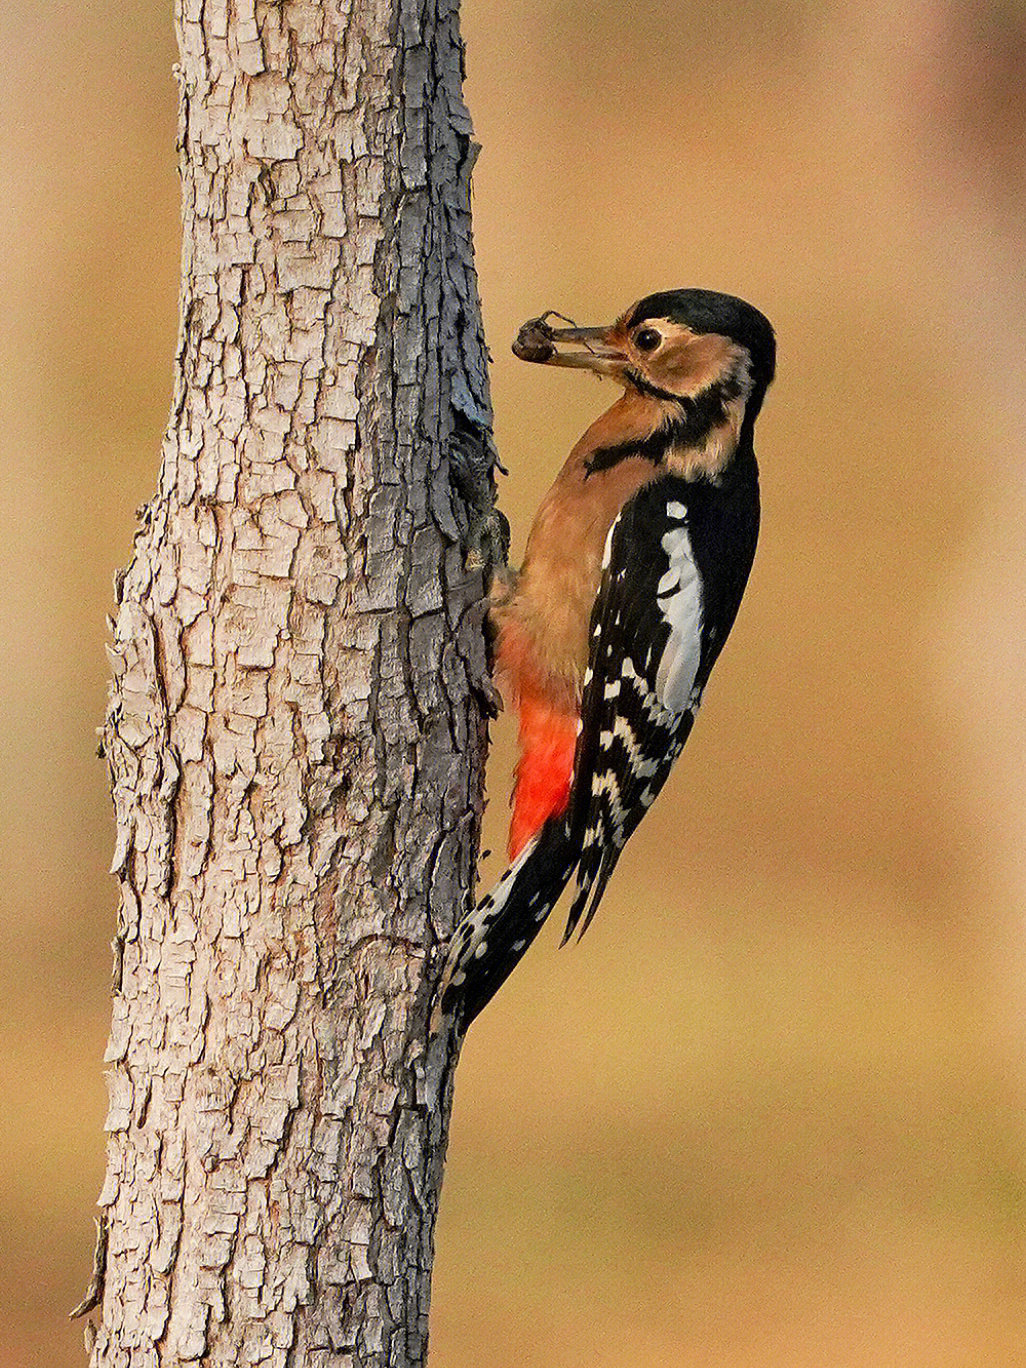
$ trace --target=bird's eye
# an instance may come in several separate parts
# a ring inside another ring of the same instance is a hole
[[[639,330],[636,334],[634,340],[635,345],[640,351],[647,352],[653,351],[660,343],[662,339],[660,333],[652,328],[646,327]]]

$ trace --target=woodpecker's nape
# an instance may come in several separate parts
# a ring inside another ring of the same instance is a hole
[[[758,476],[753,443],[754,424],[775,369],[774,332],[761,312],[736,297],[689,288],[649,295],[606,328],[551,327],[551,313],[525,323],[513,347],[516,356],[535,363],[580,368],[616,380],[624,392],[579,440],[539,508],[519,571],[492,600],[497,670],[503,692],[519,712],[520,742],[510,840],[511,865],[494,889],[457,927],[444,968],[436,1016],[466,1028],[508,977],[575,873],[576,889],[564,939],[589,925],[625,843],[662,787],[693,725],[706,682],[735,619],[754,558],[759,522]]]

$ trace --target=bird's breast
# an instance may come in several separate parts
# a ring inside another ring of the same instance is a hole
[[[499,636],[498,653],[500,667],[511,678],[515,694],[536,693],[577,712],[588,660],[589,625],[601,578],[603,555],[609,531],[625,502],[660,471],[649,459],[630,457],[605,470],[589,475],[586,454],[580,443],[541,504],[530,534],[515,591],[508,602],[492,609]]]

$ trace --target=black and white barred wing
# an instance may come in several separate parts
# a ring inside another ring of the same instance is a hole
[[[607,543],[601,585],[594,613],[569,819],[571,845],[580,852],[576,896],[570,912],[564,941],[580,923],[582,935],[592,918],[623,847],[663,785],[689,733],[700,698],[698,680],[703,651],[703,585],[688,529],[687,485],[677,477],[666,476],[645,487],[626,504],[612,527]]]

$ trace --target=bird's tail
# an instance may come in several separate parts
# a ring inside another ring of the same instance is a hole
[[[456,927],[440,986],[434,1029],[440,1029],[444,1018],[458,1019],[464,1031],[507,979],[549,915],[576,867],[564,816],[550,818],[535,837],[531,839],[491,892]]]

